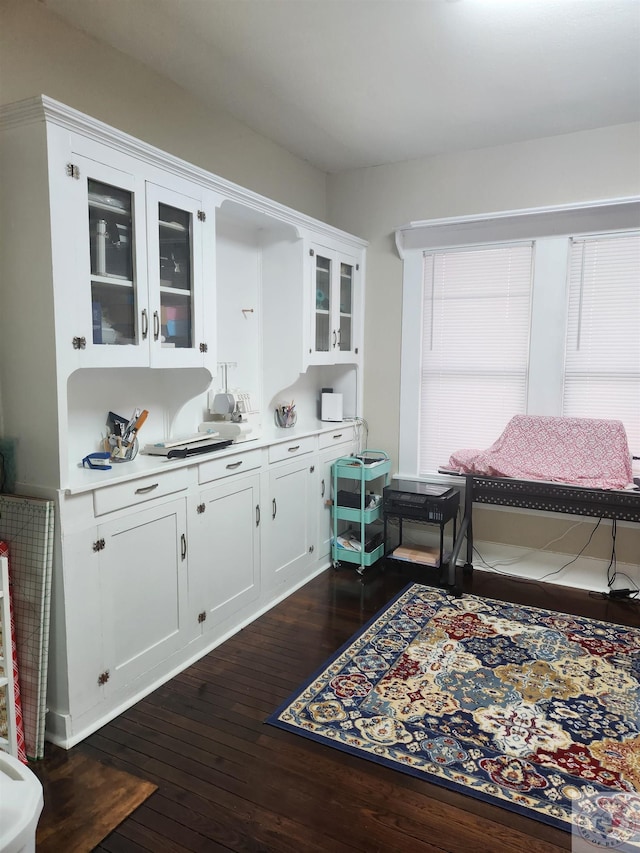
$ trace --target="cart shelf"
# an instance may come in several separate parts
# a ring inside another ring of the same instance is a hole
[[[390,458],[384,451],[366,450],[358,456],[343,457],[333,462],[332,471],[333,494],[332,501],[332,563],[334,568],[338,568],[341,562],[356,564],[360,574],[384,555],[384,537],[382,524],[377,531],[375,525],[382,517],[382,503],[381,499],[384,487],[389,484],[390,468]],[[348,506],[338,502],[340,481],[352,481],[350,485],[357,487],[350,493],[353,503]],[[338,538],[348,536],[358,544],[354,547],[341,547]],[[379,501],[373,506],[369,506],[371,500],[367,493],[367,491],[378,492]]]

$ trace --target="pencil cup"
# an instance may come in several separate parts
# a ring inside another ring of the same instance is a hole
[[[283,428],[290,428],[296,425],[297,418],[297,414],[295,410],[287,407],[279,407],[281,406],[275,408],[274,416],[276,426]]]
[[[137,455],[139,447],[137,438],[136,437],[127,445],[120,443],[114,438],[112,444],[111,437],[105,442],[105,449],[111,452],[110,462],[125,462],[132,461]]]

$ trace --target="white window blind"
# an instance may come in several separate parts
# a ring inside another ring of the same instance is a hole
[[[621,420],[625,426],[631,452],[636,455],[640,454],[640,232],[622,235],[572,240],[570,259],[568,319],[563,400],[563,414],[567,416],[608,418]]]
[[[419,475],[428,475],[447,463],[451,453],[461,448],[489,446],[500,434],[512,415],[526,412],[533,259],[533,244],[529,242],[497,246],[429,252],[424,253],[421,365],[418,446]]]

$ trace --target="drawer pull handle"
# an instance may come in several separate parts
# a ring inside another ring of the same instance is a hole
[[[159,483],[155,483],[145,487],[140,487],[135,490],[135,494],[140,494],[140,495],[149,493],[157,488],[158,488]]]
[[[243,463],[243,461],[241,460],[234,463],[230,463],[226,465],[226,468],[231,470],[239,468]]]
[[[276,518],[277,511],[277,507],[276,498],[272,499],[272,519]]]
[[[142,340],[146,340],[148,333],[148,316],[147,309],[142,309]]]
[[[158,312],[154,310],[153,317],[153,337],[154,341],[158,340],[160,336],[160,320]]]
[[[259,504],[257,504],[255,510],[256,508],[256,527],[258,527],[260,523],[260,508]]]
[[[300,449],[300,445],[296,445],[288,448],[288,452],[295,452]]]
[[[322,479],[321,484],[321,497],[324,498],[325,494],[325,481],[326,480]]]
[[[183,562],[186,558],[187,550],[187,546],[186,537],[184,533],[182,533],[181,536],[181,559]]]
[[[337,434],[335,434],[333,435],[333,439],[337,439],[341,438],[343,434],[341,433]]]

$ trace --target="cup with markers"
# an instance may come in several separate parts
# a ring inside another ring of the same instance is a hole
[[[294,400],[289,403],[282,403],[276,406],[275,411],[275,422],[278,427],[283,428],[290,428],[296,425],[297,418],[297,414]]]

